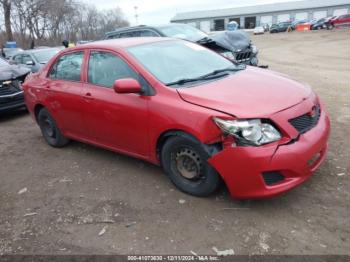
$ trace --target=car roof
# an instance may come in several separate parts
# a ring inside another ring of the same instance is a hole
[[[57,50],[61,50],[60,49],[56,47],[50,48],[52,47],[48,47],[46,48],[32,49],[24,50],[18,53],[19,54],[32,54],[44,51],[53,49]]]
[[[106,36],[115,34],[120,33],[131,30],[144,29],[156,29],[160,27],[168,26],[185,25],[187,24],[177,23],[169,23],[167,24],[149,25],[143,25],[127,27],[120,28],[116,30],[108,32],[105,34]]]
[[[119,29],[105,33],[105,36],[119,34],[117,33],[122,33],[127,31],[131,31],[141,29],[155,29],[158,27],[156,26],[140,25],[139,26],[135,26],[119,28]]]
[[[175,39],[163,37],[165,38],[159,37],[132,37],[130,38],[123,38],[104,40],[88,43],[74,48],[76,49],[97,48],[111,48],[109,49],[127,48],[133,46],[152,43],[174,40]],[[68,48],[71,49],[75,49],[73,48]]]

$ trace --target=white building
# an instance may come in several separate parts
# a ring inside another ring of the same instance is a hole
[[[260,5],[223,9],[201,11],[178,13],[170,22],[185,23],[190,24],[204,31],[216,31],[225,30],[227,25],[231,21],[235,21],[239,23],[241,28],[252,28],[264,24],[272,24],[282,22],[308,19],[306,20],[319,19],[331,16],[337,16],[350,13],[350,0],[306,0],[302,1],[298,1],[279,3]]]

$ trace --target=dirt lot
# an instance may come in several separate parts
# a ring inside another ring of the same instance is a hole
[[[260,56],[262,64],[268,64],[272,70],[283,72],[311,85],[325,103],[331,116],[333,128],[328,159],[309,181],[291,192],[275,199],[260,201],[242,201],[232,200],[224,189],[210,198],[195,198],[179,192],[162,173],[160,168],[141,161],[90,146],[75,142],[63,149],[51,149],[44,141],[37,126],[25,112],[3,116],[0,120],[0,157],[1,161],[0,178],[0,253],[45,254],[146,254],[190,254],[190,250],[202,254],[215,254],[213,246],[220,250],[233,249],[238,254],[350,254],[350,160],[350,139],[350,30],[327,31],[254,36],[253,40],[261,50]]]

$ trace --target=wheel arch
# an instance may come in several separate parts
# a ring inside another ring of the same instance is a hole
[[[38,115],[41,109],[45,108],[45,106],[43,104],[39,103],[35,105],[34,108],[34,113],[35,119],[38,123]]]
[[[166,141],[170,138],[174,136],[181,136],[195,141],[203,145],[203,146],[208,153],[209,155],[213,155],[222,150],[222,146],[221,143],[216,143],[208,144],[199,137],[196,135],[188,131],[180,129],[168,129],[170,130],[166,130],[160,134],[157,140],[156,147],[156,158],[159,163],[160,161],[160,156],[161,150]]]
[[[187,131],[186,131],[179,129],[170,129],[162,132],[159,136],[156,143],[156,156],[159,161],[160,159],[160,152],[162,148],[165,143],[170,137],[177,136],[181,136],[198,141],[199,142],[201,141],[194,135]]]

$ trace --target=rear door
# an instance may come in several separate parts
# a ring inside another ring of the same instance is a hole
[[[91,50],[89,57],[89,61],[87,67],[87,75],[86,84],[84,84],[84,119],[90,134],[90,139],[97,144],[123,152],[142,157],[148,156],[148,105],[149,97],[138,94],[116,94],[113,88],[115,80],[126,78],[133,78],[140,81],[140,76],[124,59],[117,54],[108,51],[98,50]]]
[[[64,133],[68,134],[71,136],[79,138],[87,138],[86,127],[83,121],[83,114],[82,105],[83,107],[82,92],[83,84],[81,80],[82,78],[82,70],[84,58],[84,51],[74,51],[76,52],[66,53],[58,58],[51,68],[48,74],[49,81],[46,87],[48,95],[47,98],[50,112],[53,114],[54,118]]]

